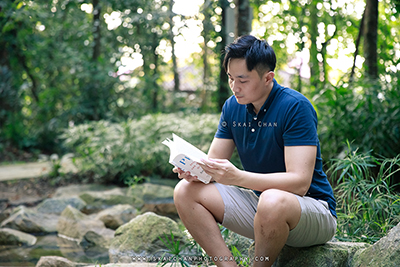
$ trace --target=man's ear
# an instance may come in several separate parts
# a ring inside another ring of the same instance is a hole
[[[265,84],[268,84],[273,81],[274,75],[275,75],[273,71],[269,71],[265,73],[263,77]]]

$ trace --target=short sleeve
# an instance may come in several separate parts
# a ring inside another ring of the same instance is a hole
[[[316,113],[312,105],[309,101],[301,100],[292,105],[287,111],[284,129],[283,138],[285,146],[289,146],[308,145],[318,146],[319,143],[317,131],[317,118]]]
[[[227,117],[227,114],[229,114],[227,111],[228,107],[228,103],[226,101],[224,105],[225,106],[223,106],[219,122],[217,131],[215,135],[216,138],[229,139],[233,139],[233,136],[230,127],[231,123],[230,125],[229,121]]]

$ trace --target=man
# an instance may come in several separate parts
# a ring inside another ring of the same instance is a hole
[[[274,78],[276,59],[273,49],[264,41],[251,36],[242,36],[225,49],[224,67],[229,77],[229,84],[233,94],[224,104],[218,128],[209,150],[208,159],[202,161],[205,172],[212,176],[214,183],[206,184],[198,182],[197,178],[177,168],[173,169],[182,180],[175,188],[174,199],[180,218],[195,240],[199,243],[209,256],[227,260],[232,256],[220,233],[217,222],[237,233],[255,240],[255,253],[254,266],[271,266],[278,256],[284,245],[303,247],[325,243],[332,238],[336,230],[336,204],[331,187],[322,169],[322,162],[317,131],[317,118],[315,110],[309,101],[297,91],[280,86]],[[239,171],[229,160],[236,146],[244,169]],[[237,266],[234,261],[216,260],[216,266]]]

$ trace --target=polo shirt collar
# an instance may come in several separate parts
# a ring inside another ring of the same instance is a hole
[[[246,106],[247,112],[251,114],[253,116],[262,117],[268,110],[268,109],[272,103],[278,91],[278,88],[279,86],[275,78],[273,80],[274,84],[272,89],[267,99],[260,110],[258,114],[255,114],[254,109],[254,105],[251,103],[247,104]]]

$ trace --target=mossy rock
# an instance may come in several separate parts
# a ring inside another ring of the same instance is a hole
[[[164,240],[166,234],[170,239],[172,233],[175,242],[179,240],[182,245],[185,241],[185,237],[183,233],[179,228],[177,223],[171,219],[166,217],[157,215],[151,211],[136,217],[129,222],[123,225],[116,230],[114,239],[112,240],[109,251],[110,262],[114,263],[123,262],[121,259],[125,258],[129,260],[131,257],[139,255],[144,256],[149,255],[153,256],[158,255],[162,255],[167,248],[160,239],[161,236]]]

